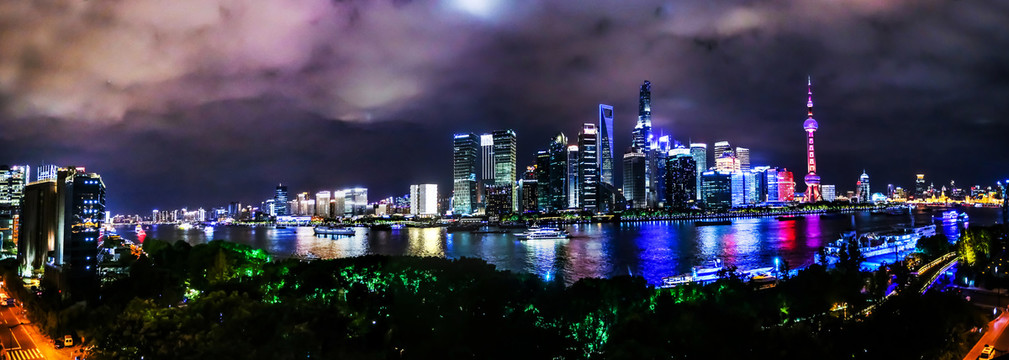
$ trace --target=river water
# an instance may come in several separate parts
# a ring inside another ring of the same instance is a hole
[[[214,240],[225,240],[263,249],[278,257],[314,255],[323,258],[351,257],[370,254],[429,256],[456,258],[468,257],[481,258],[503,270],[531,273],[550,279],[562,279],[569,284],[583,277],[607,277],[630,274],[643,276],[650,284],[660,284],[662,277],[688,272],[692,266],[702,265],[714,257],[743,269],[772,266],[776,257],[786,261],[795,269],[812,263],[813,254],[825,244],[838,238],[841,233],[854,229],[861,231],[878,230],[911,223],[911,215],[895,216],[861,212],[842,215],[806,215],[802,221],[780,221],[773,217],[736,219],[729,225],[697,227],[693,221],[659,221],[568,225],[572,238],[565,240],[520,241],[512,234],[474,234],[466,232],[448,232],[443,228],[406,228],[381,231],[358,228],[356,236],[332,237],[315,236],[311,227],[291,227],[284,229],[264,227],[222,226],[183,230],[174,225],[145,226],[146,238],[170,241],[182,240],[194,245]],[[970,226],[992,225],[1000,215],[998,209],[969,208]],[[956,223],[935,222],[941,231],[954,240],[959,232]],[[924,225],[932,222],[932,212],[915,211],[914,225]],[[140,242],[133,227],[122,226],[116,229],[125,238]]]

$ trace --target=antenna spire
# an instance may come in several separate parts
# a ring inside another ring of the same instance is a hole
[[[812,117],[812,111],[813,105],[811,87],[811,77],[807,76],[807,81],[808,101],[807,100],[808,115],[811,119]]]

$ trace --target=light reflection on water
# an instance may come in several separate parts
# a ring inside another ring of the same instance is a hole
[[[583,277],[607,277],[630,274],[643,276],[652,284],[660,283],[662,277],[688,272],[692,266],[702,265],[708,260],[720,258],[727,264],[743,268],[771,266],[775,257],[780,257],[794,268],[810,264],[815,250],[854,226],[860,230],[882,228],[911,222],[907,216],[895,217],[862,213],[854,215],[824,216],[810,215],[799,221],[779,221],[774,218],[735,219],[731,225],[696,227],[693,221],[658,221],[612,224],[579,224],[567,226],[573,238],[561,241],[520,241],[512,234],[474,234],[466,232],[449,233],[443,228],[411,228],[372,231],[366,228],[357,228],[354,236],[316,237],[311,227],[294,227],[288,228],[221,226],[208,230],[181,230],[172,225],[145,226],[146,239],[181,240],[195,245],[218,239],[236,242],[267,250],[276,257],[315,255],[321,258],[355,257],[368,254],[430,256],[454,258],[470,257],[483,259],[503,270],[530,273],[563,280],[569,284]],[[969,209],[972,221],[984,225],[993,223],[998,212],[990,209]],[[959,230],[955,224],[936,224],[942,231],[955,240]],[[137,240],[133,227],[121,227],[117,230],[126,238]],[[915,223],[920,226],[929,222],[931,214],[917,213]]]

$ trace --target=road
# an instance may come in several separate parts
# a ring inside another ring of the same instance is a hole
[[[4,323],[0,328],[0,342],[6,351],[7,359],[12,360],[44,359],[42,351],[39,347],[38,341],[28,325],[23,324],[23,318],[20,313],[21,309],[18,307],[10,307],[4,306],[0,308],[0,319]]]
[[[977,359],[985,345],[992,345],[996,348],[995,356],[1005,354],[1009,348],[1009,336],[1005,332],[1006,327],[1009,322],[1009,312],[1003,311],[1001,315],[989,323],[986,331],[978,342],[968,353],[964,360],[973,360]]]

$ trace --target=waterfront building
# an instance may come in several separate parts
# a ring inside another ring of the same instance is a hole
[[[601,171],[599,158],[607,156],[604,154],[599,154],[600,149],[598,145],[599,132],[595,125],[590,123],[586,123],[579,134],[578,139],[579,158],[578,171],[578,184],[580,188],[578,193],[579,199],[579,206],[584,210],[595,212],[600,210],[598,201],[599,195],[600,171]],[[612,182],[612,151],[610,154],[610,177]],[[612,149],[612,141],[608,145]]]
[[[455,134],[453,140],[453,194],[452,201],[453,213],[457,215],[469,215],[475,213],[477,209],[477,161],[479,144],[478,137],[474,134],[471,133],[467,134]]]
[[[697,183],[698,175],[696,163],[692,155],[689,151],[682,151],[672,150],[665,161],[665,197],[664,201],[667,208],[678,210],[685,210],[690,208],[696,201],[696,191],[695,187]]]
[[[869,177],[863,169],[863,174],[858,178],[860,179],[856,182],[857,188],[856,195],[860,202],[870,202],[871,193],[869,181]]]
[[[696,200],[701,201],[701,181],[700,174],[708,170],[707,161],[707,144],[703,143],[690,143],[690,152],[696,164],[696,184],[695,188],[696,192]]]
[[[319,216],[324,218],[328,218],[331,216],[330,207],[332,196],[330,191],[321,191],[316,194],[315,212],[314,213],[315,216]],[[231,212],[230,205],[229,207],[229,213]]]
[[[732,173],[723,171],[707,171],[701,174],[703,200],[705,208],[710,211],[721,211],[728,210],[732,205]]]
[[[567,207],[570,209],[579,209],[580,205],[579,201],[580,195],[579,170],[578,167],[580,162],[579,145],[569,145],[567,148]]]
[[[344,212],[345,216],[358,216],[367,214],[368,206],[368,192],[367,188],[353,188],[343,190],[344,196]]]
[[[805,201],[812,203],[822,200],[820,183],[821,179],[816,173],[816,165],[814,145],[814,135],[818,128],[818,123],[812,116],[813,103],[811,96],[811,79],[808,77],[807,82],[808,102],[807,100],[808,115],[807,119],[803,122],[803,127],[807,135],[807,175],[803,178],[807,188],[805,194]]]
[[[346,216],[345,211],[346,207],[345,203],[346,199],[346,190],[338,190],[333,192],[332,199],[330,203],[330,212],[334,218]]]
[[[596,166],[599,170],[598,181],[608,183],[614,185],[614,174],[613,176],[614,163],[613,124],[614,116],[613,107],[609,105],[599,104],[599,111],[598,136],[598,148],[595,150],[598,154],[598,163]],[[579,143],[579,147],[584,150],[585,148]],[[584,132],[587,127],[582,127]]]
[[[639,90],[639,111],[638,120],[632,132],[632,147],[644,154],[643,193],[643,198],[639,202],[637,198],[633,200],[633,206],[643,206],[643,208],[654,207],[656,199],[656,189],[654,189],[656,181],[656,160],[652,151],[653,145],[651,115],[651,82],[646,80],[641,86]],[[626,198],[631,201],[631,196]]]
[[[719,141],[714,144],[713,156],[716,160],[721,157],[727,152],[732,152],[731,144],[727,141]],[[733,152],[733,156],[735,155]]]
[[[914,191],[914,198],[918,200],[925,198],[926,189],[925,180],[924,181],[925,174],[916,174],[915,184]]]
[[[549,199],[548,212],[566,209],[568,204],[568,189],[567,185],[568,179],[568,169],[567,162],[568,158],[567,147],[567,137],[562,133],[558,133],[553,139],[549,146],[549,180],[548,189]]]
[[[743,175],[745,198],[745,203],[749,205],[755,205],[763,201],[764,194],[765,190],[762,185],[763,174],[760,171],[752,170],[742,171]]]
[[[822,196],[824,201],[832,202],[832,201],[836,200],[836,192],[835,185],[821,185],[821,190]]]
[[[499,219],[502,216],[513,212],[512,206],[513,192],[514,187],[509,185],[494,185],[487,187],[486,196],[487,202],[485,214]]]
[[[791,202],[795,201],[795,185],[793,173],[783,168],[782,170],[777,172],[778,180],[778,201],[785,202]]]
[[[521,213],[531,213],[539,211],[539,198],[538,194],[539,190],[536,167],[534,166],[529,166],[522,179],[518,181],[519,197],[519,207],[518,211]]]
[[[481,168],[481,175],[480,179],[482,180],[484,185],[493,185],[495,178],[495,167],[494,144],[494,138],[492,134],[480,134]]]
[[[270,215],[279,216],[283,216],[290,215],[289,205],[288,200],[288,190],[287,186],[280,184],[275,188],[274,201],[274,206],[273,211]]]
[[[745,207],[747,204],[746,180],[744,175],[745,173],[741,171],[736,171],[731,173],[731,204],[733,208]]]
[[[438,195],[437,184],[419,184],[410,186],[410,214],[423,216],[436,215],[438,214]]]
[[[536,164],[534,168],[535,179],[537,180],[537,211],[542,212],[548,212],[550,196],[549,197],[550,171],[550,154],[549,150],[541,150],[537,152],[536,160]]]
[[[734,172],[741,171],[741,166],[739,160],[735,156],[731,150],[727,150],[719,155],[716,159],[716,171]]]
[[[764,190],[763,201],[771,203],[781,201],[779,197],[778,176],[778,169],[771,167],[762,167],[762,186]]]
[[[658,207],[663,208],[667,199],[666,186],[666,181],[667,173],[666,169],[667,161],[673,150],[669,135],[664,135],[659,137],[658,141],[652,143],[651,159],[653,163],[648,164],[654,168],[651,190],[652,188],[654,194],[650,194],[649,203],[650,208]],[[679,145],[676,149],[677,154],[684,153],[689,155],[689,150]]]
[[[42,165],[36,168],[36,181],[56,180],[58,175],[58,171],[60,167],[50,164]]]
[[[739,162],[740,170],[745,172],[751,170],[750,157],[750,149],[741,147],[736,147],[735,156]]]
[[[640,209],[644,209],[648,207],[646,183],[647,174],[646,170],[647,166],[647,155],[639,149],[635,148],[631,148],[623,155],[623,194],[629,208]]]
[[[510,187],[509,193],[512,193],[512,198],[508,200],[507,206],[513,211],[517,211],[516,204],[517,200],[515,188],[517,179],[517,137],[515,132],[509,128],[505,130],[496,130],[492,132],[493,140],[494,172],[494,179],[495,185],[505,186],[506,185]]]

